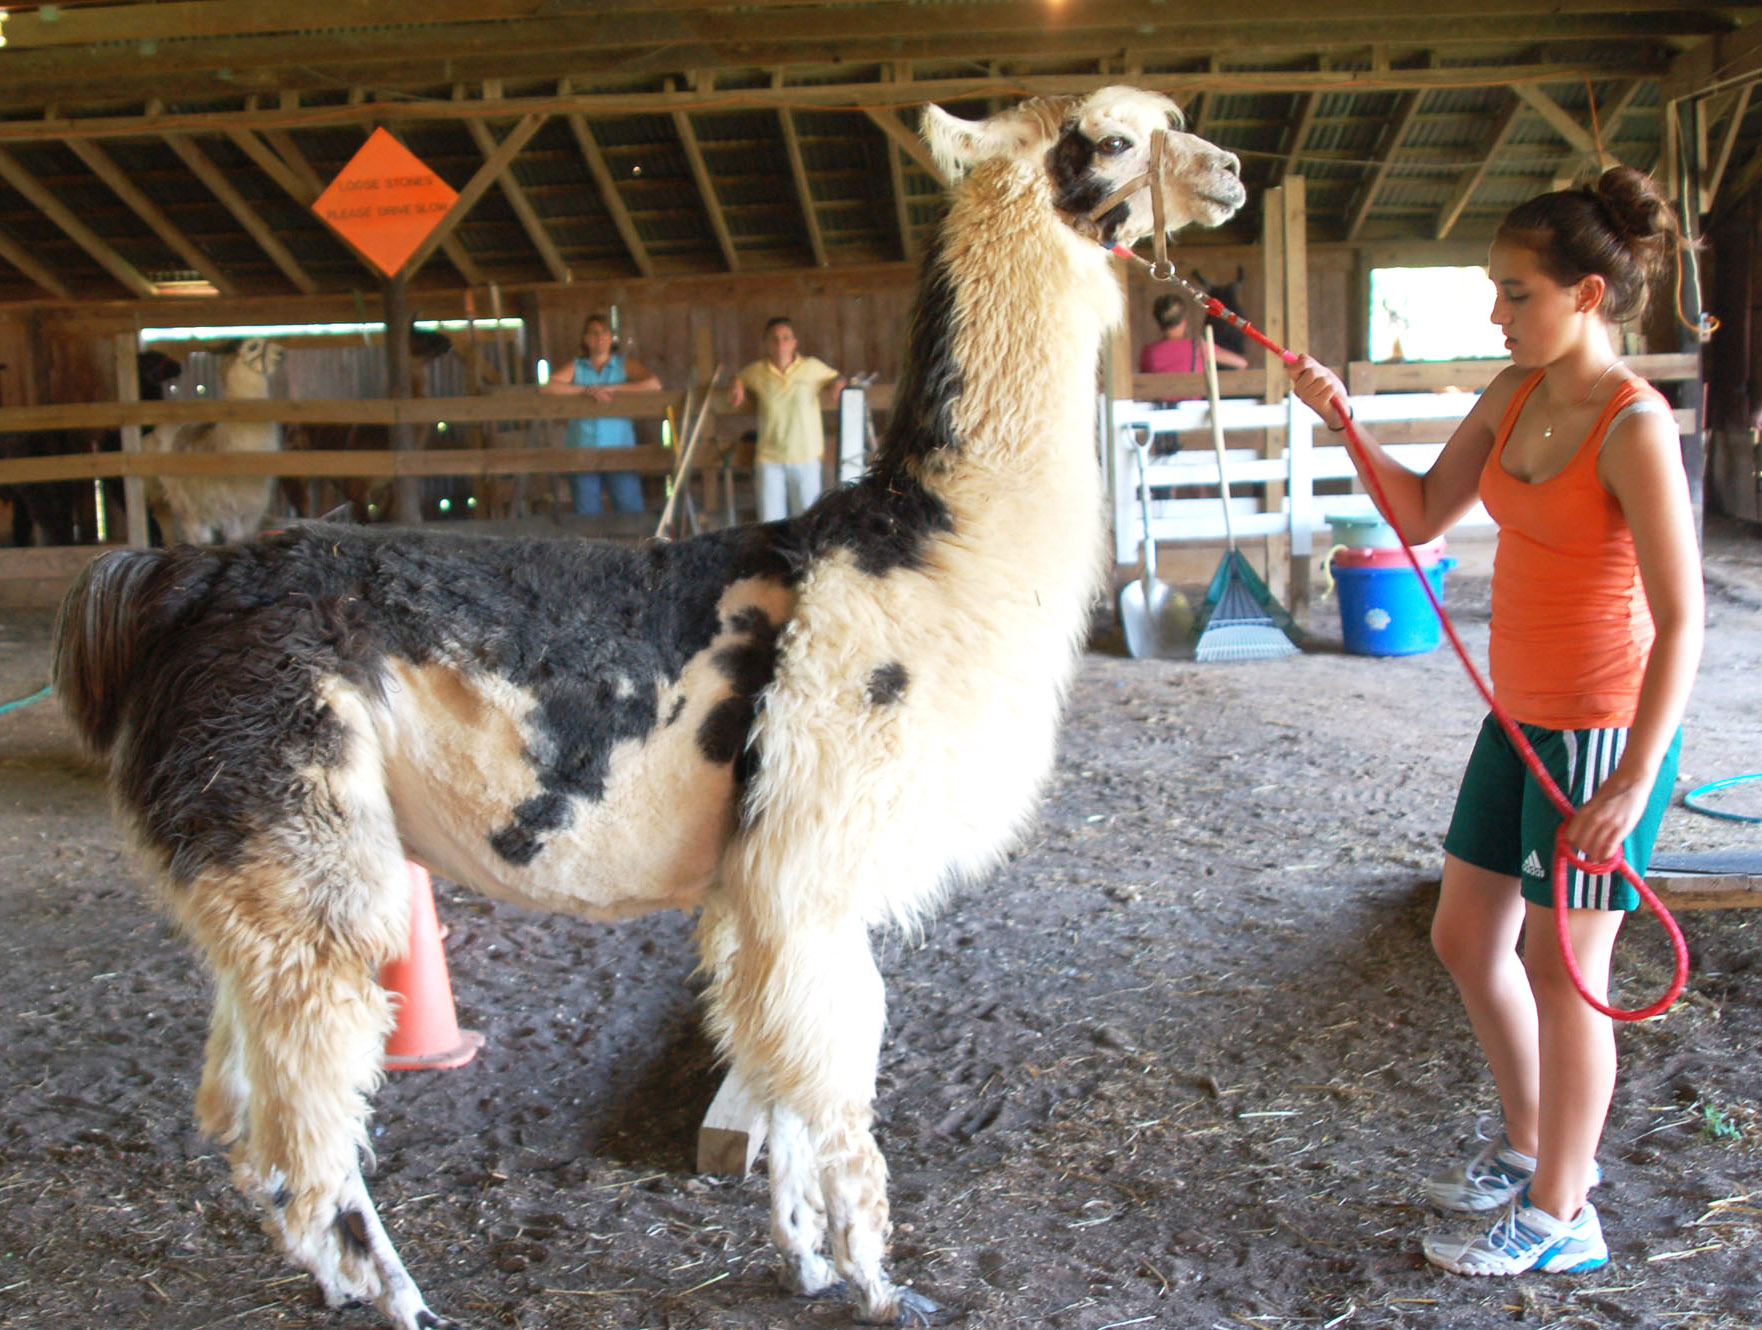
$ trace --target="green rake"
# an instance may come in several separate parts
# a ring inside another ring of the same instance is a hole
[[[1194,659],[1201,662],[1230,661],[1279,658],[1297,653],[1300,630],[1238,550],[1231,521],[1231,498],[1227,480],[1214,342],[1209,324],[1204,330],[1205,366],[1213,446],[1216,454],[1226,533],[1226,553],[1213,577],[1204,602],[1196,614]]]

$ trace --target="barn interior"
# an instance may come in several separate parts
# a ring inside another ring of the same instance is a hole
[[[346,500],[359,520],[630,539],[751,519],[751,417],[721,394],[773,315],[791,316],[805,350],[868,382],[858,413],[885,425],[921,263],[945,210],[945,181],[915,132],[923,105],[977,118],[1020,99],[1128,83],[1168,92],[1195,132],[1239,155],[1249,203],[1224,227],[1182,234],[1174,258],[1277,339],[1337,367],[1380,436],[1424,456],[1502,363],[1413,352],[1377,302],[1382,274],[1479,266],[1507,208],[1619,161],[1654,174],[1699,242],[1677,288],[1622,345],[1672,400],[1706,540],[1710,634],[1681,773],[1704,790],[1754,766],[1762,573],[1762,280],[1762,4],[1648,0],[977,0],[306,0],[65,0],[0,7],[0,504],[0,732],[0,986],[11,1033],[0,1050],[0,1322],[27,1330],[80,1325],[367,1327],[372,1310],[323,1308],[307,1277],[281,1265],[188,1112],[208,1033],[200,967],[143,898],[98,773],[44,697],[52,605],[100,551],[151,540],[147,430],[187,422],[279,423],[279,452],[181,461],[183,475],[277,475],[279,514],[315,516]],[[1614,1264],[1594,1278],[1440,1282],[1414,1253],[1411,1179],[1466,1140],[1465,1109],[1496,1109],[1427,936],[1459,748],[1482,714],[1448,652],[1368,660],[1335,645],[1233,668],[1126,659],[1114,594],[1099,612],[1039,821],[992,878],[962,890],[924,933],[878,943],[890,994],[878,1124],[894,1171],[894,1267],[978,1330],[1128,1326],[1476,1330],[1493,1323],[1746,1330],[1758,1324],[1757,1100],[1753,828],[1671,809],[1667,844],[1749,867],[1659,885],[1683,916],[1695,971],[1670,1014],[1628,1027],[1604,1165]],[[691,920],[669,912],[610,927],[493,902],[436,882],[461,1023],[488,1037],[471,1067],[389,1076],[371,1122],[382,1211],[448,1324],[601,1328],[844,1326],[842,1307],[792,1298],[776,1284],[750,1115],[716,1108],[717,1066],[695,1006]],[[1148,570],[1197,597],[1226,543],[1200,374],[1137,374],[1161,284],[1122,262],[1130,319],[1096,369],[1118,593]],[[1272,594],[1325,639],[1329,514],[1365,499],[1252,345],[1245,368],[1222,373],[1234,534]],[[321,218],[321,200],[381,130],[446,186],[438,221],[388,268]],[[560,446],[565,422],[609,409],[537,391],[603,311],[663,390],[620,400],[640,443],[603,458]],[[568,475],[618,467],[645,474],[648,512],[586,519],[569,511]],[[1636,920],[1617,955],[1619,997],[1637,1005],[1670,981],[1657,929]],[[228,397],[221,352],[245,335],[286,347],[265,402]],[[1449,598],[1473,652],[1487,646],[1487,578],[1461,575]],[[1132,449],[1136,425],[1180,445],[1154,457],[1155,497],[1140,511]],[[1464,575],[1492,548],[1474,529],[1451,538]],[[841,475],[842,416],[828,410],[828,476]]]
[[[1366,0],[1230,8],[1165,3],[529,4],[426,7],[324,2],[295,11],[194,2],[11,5],[0,34],[0,433],[56,429],[79,452],[132,447],[141,425],[224,414],[212,353],[244,328],[286,329],[285,448],[310,453],[281,487],[284,511],[309,515],[344,497],[393,520],[526,519],[560,509],[561,421],[591,409],[533,393],[542,366],[567,365],[584,314],[615,310],[624,346],[658,374],[666,391],[637,409],[652,508],[661,506],[684,434],[711,378],[754,359],[765,319],[788,313],[806,350],[872,383],[865,404],[884,418],[920,259],[940,220],[946,183],[913,130],[925,102],[976,117],[1020,97],[1137,82],[1172,94],[1195,131],[1240,155],[1249,205],[1225,228],[1181,237],[1185,270],[1223,286],[1260,327],[1374,388],[1372,274],[1390,269],[1481,264],[1495,222],[1514,202],[1621,161],[1656,174],[1702,240],[1674,310],[1660,304],[1627,349],[1680,358],[1651,366],[1689,423],[1690,465],[1717,510],[1757,519],[1751,307],[1762,109],[1752,104],[1761,6],[1503,1],[1425,8]],[[412,253],[388,275],[313,205],[381,128],[458,195]],[[103,516],[85,499],[78,543],[146,539],[139,483],[151,460],[100,462],[0,461],[13,478],[124,476]],[[707,525],[749,511],[740,440],[752,424],[713,400],[688,516]],[[0,563],[0,593],[21,604],[51,598],[90,554],[22,521]],[[1107,367],[1112,399],[1200,396],[1197,384],[1127,384],[1157,291],[1142,271],[1125,272],[1132,319]],[[191,360],[178,407],[126,404],[138,391],[116,367],[144,349]],[[1271,527],[1252,539],[1268,579],[1301,602],[1307,555]],[[1158,551],[1173,577],[1215,558],[1216,522],[1172,526]],[[1382,347],[1381,390],[1476,387],[1477,367],[1392,370]],[[1257,350],[1224,396],[1280,401]],[[423,355],[378,332],[389,319],[446,338]],[[1290,508],[1284,484],[1237,485],[1262,514]],[[1280,430],[1232,437],[1263,459],[1285,455]],[[606,519],[605,534],[647,534],[647,525]],[[1724,332],[1703,343],[1692,329],[1706,313]],[[1401,439],[1436,442],[1438,429],[1415,424]]]

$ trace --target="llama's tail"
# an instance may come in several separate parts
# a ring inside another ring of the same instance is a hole
[[[174,556],[165,551],[132,549],[108,552],[87,565],[61,602],[52,636],[51,685],[83,742],[95,756],[107,757],[121,725],[130,681],[136,674],[143,641],[157,617],[148,611],[160,580],[155,576]]]

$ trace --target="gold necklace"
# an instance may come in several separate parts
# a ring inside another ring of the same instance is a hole
[[[1604,378],[1619,362],[1619,357],[1610,362],[1596,378],[1582,397],[1569,404],[1569,410],[1583,406],[1588,402]],[[1548,414],[1542,434],[1544,440],[1551,439],[1554,429],[1552,418],[1552,402],[1547,407]]]

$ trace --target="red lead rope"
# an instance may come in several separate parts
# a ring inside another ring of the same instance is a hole
[[[1580,995],[1592,1008],[1616,1020],[1635,1021],[1663,1013],[1680,995],[1686,983],[1690,958],[1681,930],[1665,906],[1619,853],[1608,863],[1587,862],[1566,842],[1564,822],[1576,810],[1552,779],[1518,725],[1502,707],[1474,663],[1394,517],[1381,482],[1368,462],[1366,445],[1346,402],[1336,395],[1331,404],[1345,423],[1345,436],[1377,508],[1395,530],[1401,546],[1444,631],[1475,686],[1530,773],[1564,820],[1556,839],[1552,878],[1556,931],[1565,966]],[[1613,1008],[1588,991],[1571,944],[1567,903],[1567,870],[1570,865],[1595,876],[1618,871],[1634,888],[1659,921],[1671,942],[1675,961],[1675,974],[1666,992],[1649,1006],[1633,1009]],[[1290,366],[1300,358],[1268,337],[1235,312],[1172,271],[1172,264],[1167,271],[1152,267],[1153,277],[1175,283],[1211,315],[1233,326]],[[1115,255],[1145,264],[1144,260],[1121,244],[1110,247]]]

